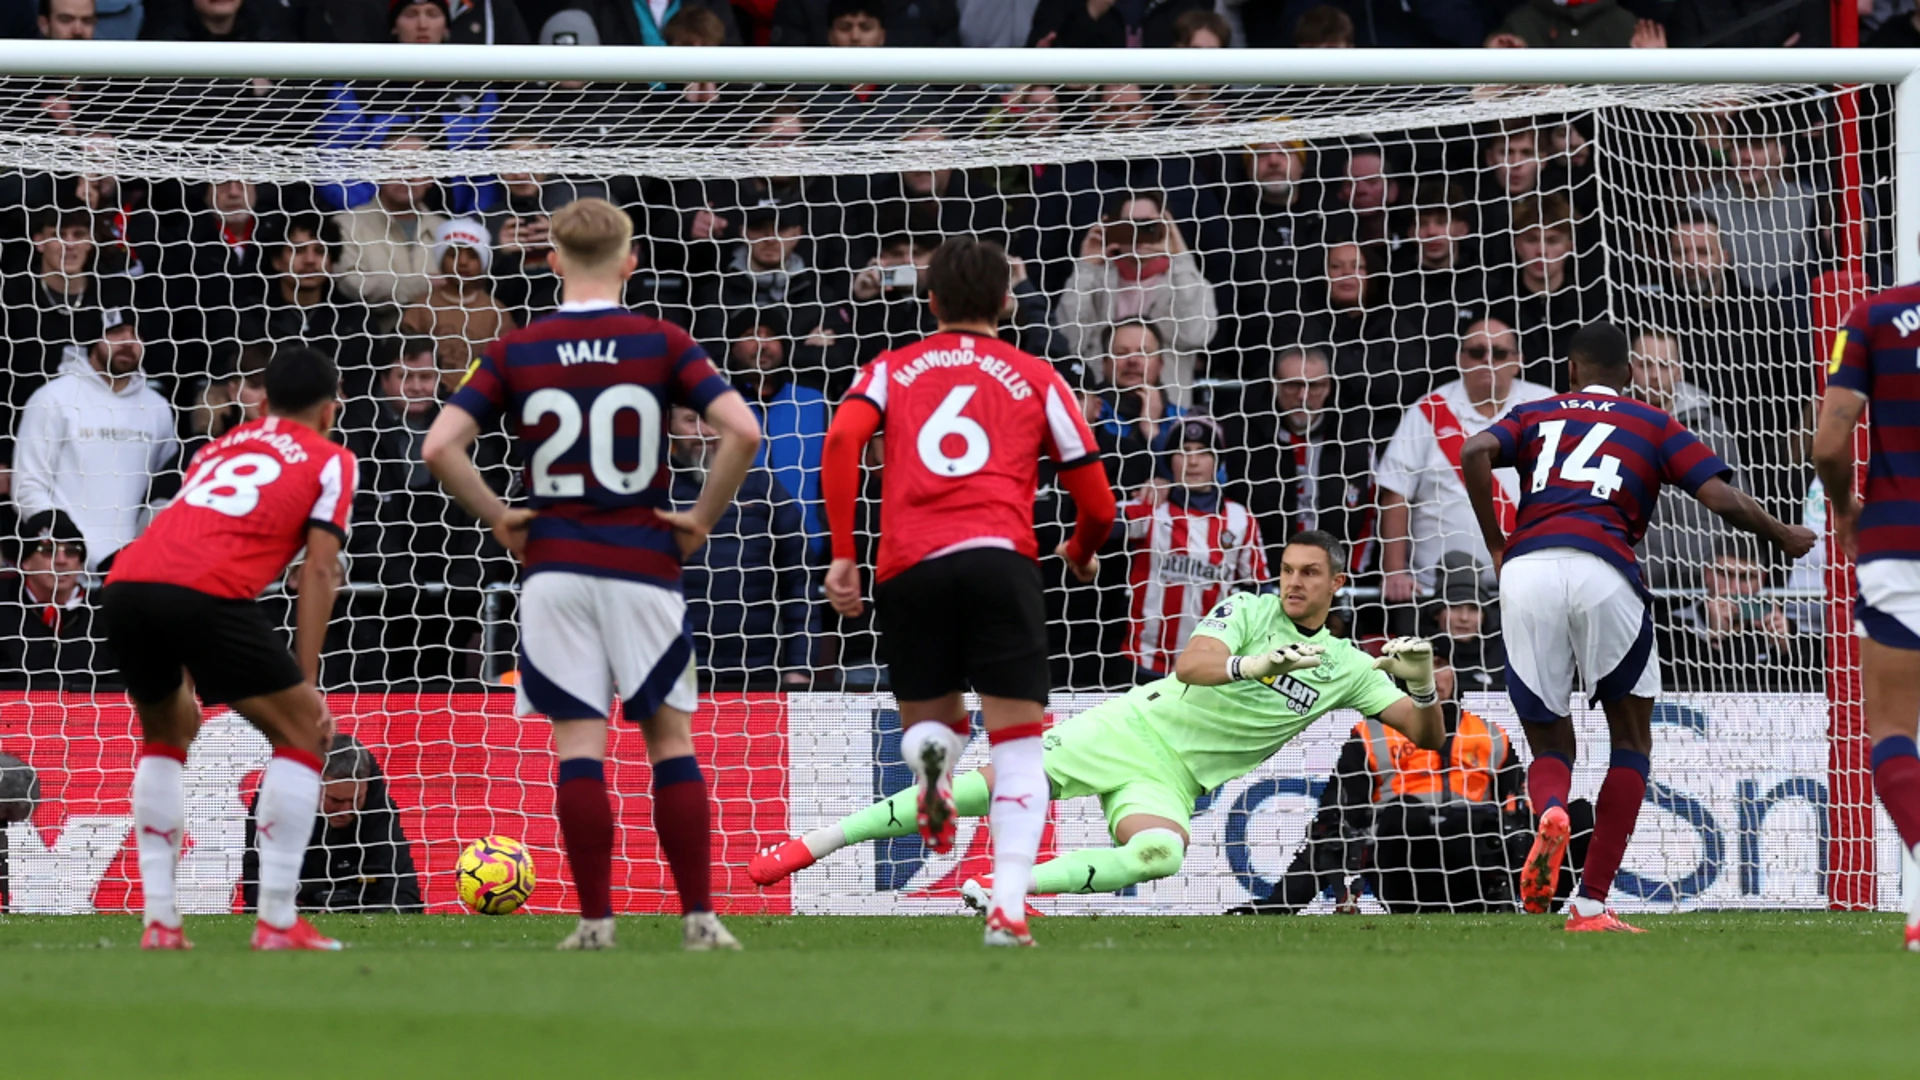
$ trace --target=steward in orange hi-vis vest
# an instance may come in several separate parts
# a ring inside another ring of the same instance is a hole
[[[1462,801],[1477,803],[1500,801],[1503,810],[1515,809],[1518,793],[1507,793],[1500,799],[1493,798],[1499,771],[1511,763],[1512,748],[1504,731],[1464,708],[1458,710],[1458,723],[1449,725],[1448,739],[1442,751],[1424,751],[1400,733],[1371,720],[1362,720],[1353,727],[1353,737],[1364,744],[1367,769],[1374,779],[1372,801],[1377,804],[1395,799],[1439,803]]]
[[[1390,728],[1356,722],[1319,799],[1319,809],[1292,861],[1267,898],[1237,910],[1244,913],[1276,914],[1298,912],[1329,891],[1343,910],[1357,907],[1363,887],[1395,913],[1515,911],[1515,876],[1532,842],[1531,816],[1524,800],[1524,767],[1506,731],[1452,701],[1453,679],[1439,677],[1447,740],[1439,751],[1424,751]],[[1583,863],[1594,812],[1584,797],[1567,805],[1574,835],[1563,870],[1565,888]],[[1443,664],[1435,672],[1452,675]]]

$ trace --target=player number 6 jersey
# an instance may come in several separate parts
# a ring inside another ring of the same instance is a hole
[[[1035,558],[1038,554],[1031,515],[1042,453],[1066,469],[1096,457],[1097,445],[1071,390],[1049,364],[993,337],[942,331],[910,347],[882,354],[863,368],[849,392],[880,410],[885,438],[885,492],[876,578],[883,581],[922,561],[971,547],[1001,547]]]

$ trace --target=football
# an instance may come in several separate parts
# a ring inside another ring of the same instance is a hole
[[[470,843],[461,854],[456,869],[458,894],[462,902],[474,912],[485,915],[504,915],[512,912],[525,903],[535,889],[536,879],[534,860],[527,848],[517,840],[503,836],[488,836]]]

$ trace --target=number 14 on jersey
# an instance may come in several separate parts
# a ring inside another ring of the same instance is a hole
[[[1618,457],[1606,455],[1595,456],[1616,429],[1613,424],[1595,423],[1564,460],[1560,460],[1561,445],[1565,432],[1566,420],[1556,419],[1542,422],[1539,426],[1542,445],[1531,476],[1530,492],[1541,492],[1551,481],[1556,467],[1562,479],[1591,485],[1591,495],[1606,501],[1623,486]]]

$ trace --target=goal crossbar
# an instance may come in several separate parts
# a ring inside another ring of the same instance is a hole
[[[1905,50],[1810,49],[1586,50],[1185,50],[714,48],[603,47],[564,50],[544,46],[259,43],[238,45],[192,42],[0,40],[0,74],[62,76],[399,79],[584,80],[605,82],[968,83],[1227,83],[1257,85],[1457,84],[1900,83],[1920,68],[1920,57]]]

